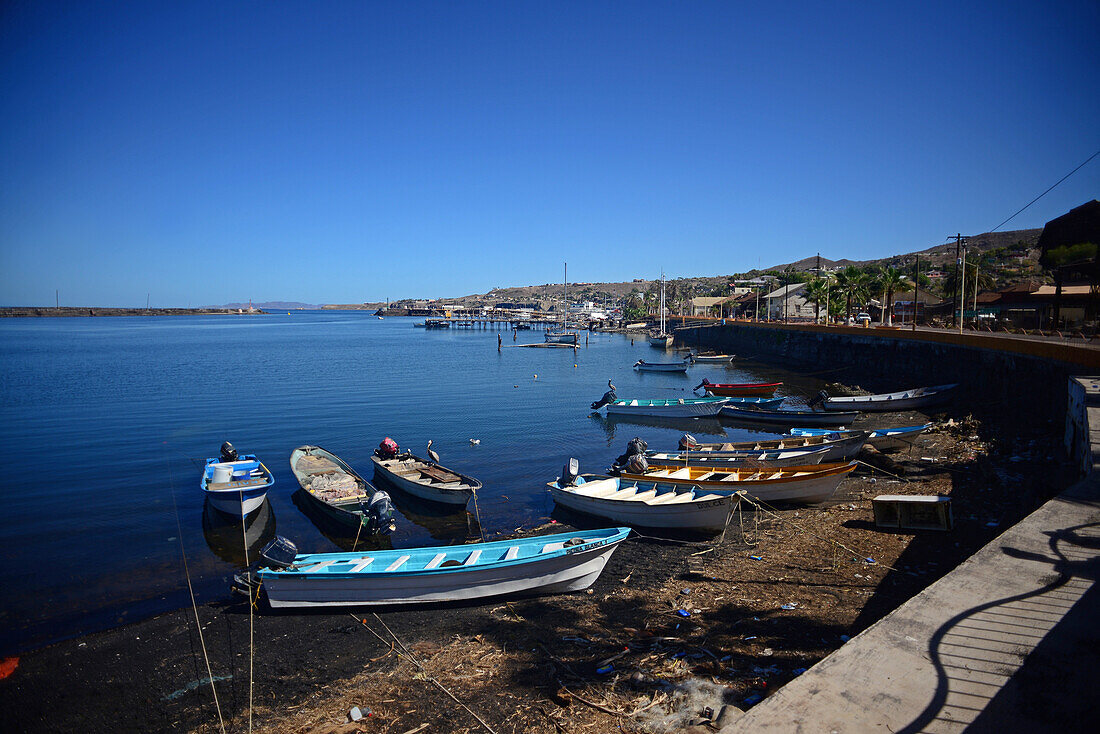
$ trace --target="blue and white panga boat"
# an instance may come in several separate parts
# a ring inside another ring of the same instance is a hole
[[[866,442],[874,446],[881,451],[890,451],[899,450],[911,446],[916,437],[932,426],[932,422],[919,425],[894,428],[875,429],[870,431]],[[803,428],[792,428],[789,435],[802,436],[828,436],[836,433],[825,429]]]
[[[712,417],[718,415],[719,410],[730,401],[730,398],[720,397],[708,397],[702,398],[691,397],[675,399],[616,399],[607,404],[607,415],[643,415],[661,417]]]
[[[272,607],[301,607],[387,605],[462,601],[509,594],[557,593],[587,589],[596,580],[619,543],[626,539],[631,529],[622,527],[452,546],[359,552],[301,554],[286,540],[278,537],[262,551],[263,567],[257,575]]]
[[[273,474],[253,455],[239,455],[227,441],[223,446],[221,458],[207,458],[200,484],[212,507],[222,512],[239,517],[246,516],[261,507],[268,490],[274,483]]]

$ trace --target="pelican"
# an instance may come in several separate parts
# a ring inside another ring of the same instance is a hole
[[[614,385],[612,383],[611,379],[608,380],[608,385],[610,390],[615,391],[616,389]]]
[[[479,445],[480,443],[480,439],[470,438],[469,441],[472,445]]]
[[[427,455],[433,462],[438,463],[440,458],[437,452],[433,451],[431,447],[434,441],[430,439],[427,445]]]

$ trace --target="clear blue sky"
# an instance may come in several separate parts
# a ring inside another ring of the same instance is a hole
[[[322,303],[462,295],[507,286],[560,281],[565,259],[572,282],[726,274],[821,254],[832,259],[881,257],[940,244],[950,234],[987,232],[1100,148],[1100,3],[1082,2],[895,3],[581,2],[6,2],[0,17],[0,303],[22,305],[62,304],[144,306],[206,305],[253,299]],[[1100,194],[1099,157],[1003,229],[1035,227]]]

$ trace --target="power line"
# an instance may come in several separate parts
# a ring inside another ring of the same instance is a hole
[[[988,232],[994,232],[1028,208],[1033,204],[1052,190],[1065,180],[1100,154],[1099,150],[1083,162],[1030,202]]]

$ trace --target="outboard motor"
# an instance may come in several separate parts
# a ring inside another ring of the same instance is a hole
[[[710,385],[710,381],[705,377],[700,384],[693,388],[693,391],[696,391],[700,389]]]
[[[678,445],[680,450],[683,451],[691,450],[699,445],[694,436],[685,433],[679,441]]]
[[[579,474],[579,461],[575,458],[571,457],[563,467],[561,476],[559,478],[558,483],[560,487],[573,486]]]
[[[238,453],[231,443],[227,441],[223,443],[220,450],[221,458],[221,462],[225,463],[239,460],[238,459]]]
[[[393,459],[399,454],[399,445],[392,439],[386,436],[375,451],[376,455],[383,459]]]
[[[285,537],[277,536],[260,550],[260,564],[275,569],[286,568],[293,564],[298,552],[294,543]]]
[[[390,496],[384,491],[376,490],[370,499],[365,511],[365,515],[368,519],[367,527],[370,531],[380,534],[386,535],[393,532],[396,526],[394,518],[395,510]]]
[[[648,449],[648,444],[638,436],[629,441],[626,452],[618,457],[610,469],[608,473],[616,474],[624,468],[628,466],[634,457],[640,457],[644,460],[645,454]],[[645,468],[648,468],[648,463],[646,462]]]
[[[644,454],[635,454],[630,457],[625,467],[628,472],[635,474],[642,474],[649,469],[648,462]]]
[[[816,408],[819,405],[823,405],[825,400],[826,400],[831,396],[826,391],[822,390],[813,398],[808,401],[808,406],[812,409]]]
[[[613,401],[617,399],[614,389],[609,389],[601,398],[601,399],[591,404],[591,410],[597,410]]]

